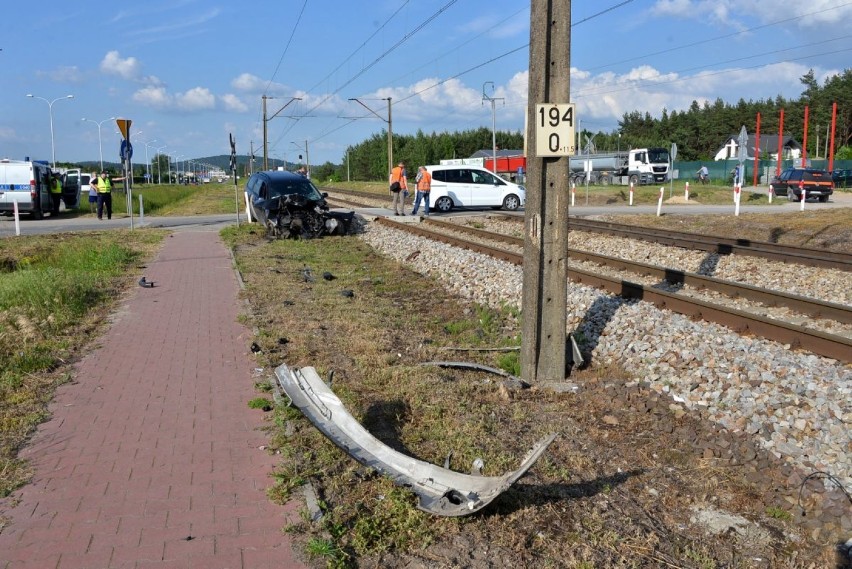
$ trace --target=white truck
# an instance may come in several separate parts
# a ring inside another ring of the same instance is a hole
[[[570,160],[571,181],[577,185],[584,184],[587,180],[591,184],[641,185],[659,183],[667,181],[670,175],[670,158],[669,151],[663,148],[637,148],[626,151],[607,153],[583,154],[572,156]]]

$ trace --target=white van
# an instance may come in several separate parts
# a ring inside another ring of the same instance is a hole
[[[434,165],[425,167],[432,177],[430,197],[431,208],[445,213],[456,207],[489,207],[497,209],[502,208],[513,212],[525,204],[525,187],[506,181],[483,168],[465,165]]]
[[[18,212],[23,213],[28,213],[37,219],[43,218],[45,212],[51,211],[51,199],[48,185],[51,172],[49,166],[45,163],[34,161],[18,161],[0,158],[0,212],[6,214],[14,211],[14,204],[18,203]]]

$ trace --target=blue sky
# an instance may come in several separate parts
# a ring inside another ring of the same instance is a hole
[[[0,42],[0,157],[51,159],[50,112],[52,107],[57,161],[98,160],[98,120],[105,160],[117,160],[120,139],[111,116],[131,118],[136,163],[158,150],[188,159],[229,153],[228,135],[234,133],[238,153],[262,155],[263,125],[260,99],[266,94],[270,116],[294,97],[299,97],[267,123],[270,157],[295,161],[307,144],[311,164],[342,161],[346,148],[386,129],[387,97],[392,97],[393,133],[465,130],[492,126],[491,104],[483,102],[483,92],[496,99],[496,128],[522,131],[528,79],[529,3],[522,0],[254,0],[246,3],[211,0],[154,0],[136,3],[45,1],[4,6],[4,33]],[[852,1],[818,0],[797,3],[773,0],[575,0],[572,5],[571,89],[581,126],[610,132],[624,113],[637,110],[659,116],[663,108],[683,110],[693,101],[798,97],[802,90],[799,78],[812,67],[820,81],[852,64]],[[373,114],[349,98],[359,98],[379,116]]]

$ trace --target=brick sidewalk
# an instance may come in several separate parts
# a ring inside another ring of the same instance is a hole
[[[75,367],[75,382],[60,388],[51,407],[52,419],[42,425],[20,457],[31,460],[35,474],[31,483],[11,495],[20,502],[0,514],[11,520],[0,536],[0,568],[52,569],[149,567],[258,569],[300,567],[281,528],[297,516],[298,503],[282,507],[270,503],[265,494],[275,459],[259,448],[266,443],[261,411],[249,409],[246,402],[256,395],[251,378],[250,332],[236,321],[239,310],[238,287],[228,251],[214,231],[171,233],[156,260],[144,271],[147,278],[156,282],[155,289],[135,288],[114,317],[113,324],[97,346]]]

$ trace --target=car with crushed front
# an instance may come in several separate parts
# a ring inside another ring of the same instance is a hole
[[[774,177],[771,183],[773,191],[777,196],[787,196],[790,201],[801,201],[803,191],[806,198],[818,198],[820,202],[827,202],[833,192],[834,184],[831,174],[824,170],[809,168],[800,168],[793,167],[785,169],[779,176]]]
[[[251,175],[247,181],[245,191],[247,195],[249,213],[252,219],[265,226],[270,236],[290,238],[306,238],[349,233],[352,229],[355,212],[331,212],[326,201],[327,194],[320,192],[308,178],[295,173],[284,171],[261,171]]]

